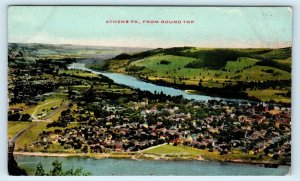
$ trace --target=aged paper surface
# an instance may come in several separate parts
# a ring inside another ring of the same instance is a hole
[[[291,88],[292,12],[291,7],[185,7],[101,6],[11,6],[8,10],[8,95],[9,99],[8,120],[8,166],[10,175],[201,175],[285,175],[289,173],[291,161]]]

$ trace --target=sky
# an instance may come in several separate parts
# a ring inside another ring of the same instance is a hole
[[[291,46],[292,42],[292,9],[289,7],[146,7],[98,6],[10,6],[8,10],[8,42],[13,43],[35,43],[66,44],[100,46],[136,47],[157,48],[159,47],[164,48],[168,47],[189,46],[215,48],[278,48]],[[120,23],[106,23],[111,20],[131,20],[139,22],[126,24]],[[176,20],[182,22],[179,24],[161,24],[162,21],[172,21]],[[159,23],[154,24],[142,22],[146,21],[157,20]],[[194,23],[187,24],[182,21],[192,20]]]

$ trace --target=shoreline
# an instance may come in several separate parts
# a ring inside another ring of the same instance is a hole
[[[287,163],[283,164],[265,161],[248,161],[239,159],[229,160],[211,160],[205,159],[200,155],[197,157],[188,156],[182,157],[173,157],[161,155],[151,154],[145,154],[141,152],[137,152],[123,153],[122,155],[122,152],[118,153],[64,153],[53,153],[33,152],[15,152],[12,154],[22,156],[48,157],[66,157],[64,158],[70,157],[85,158],[102,159],[106,158],[115,159],[121,159],[144,160],[151,160],[172,161],[209,161],[223,163],[249,164],[251,165],[264,166],[268,165],[275,166],[287,166],[291,167],[291,164]]]
[[[103,70],[89,67],[85,66],[88,64],[85,64],[84,67],[89,69],[93,71],[95,71],[107,73],[114,73],[126,75],[134,77],[139,80],[160,86],[164,86],[173,88],[181,90],[188,94],[193,95],[200,95],[218,98],[219,99],[229,101],[234,101],[234,99],[236,99],[243,102],[243,101],[254,102],[252,103],[263,102],[260,98],[255,97],[247,95],[233,95],[236,97],[228,96],[225,94],[221,94],[219,93],[224,91],[221,91],[226,89],[222,88],[217,88],[221,92],[217,93],[211,93],[211,91],[199,90],[194,87],[196,85],[179,85],[181,84],[174,85],[173,83],[167,82],[167,81],[162,84],[158,82],[155,80],[146,79],[136,74],[132,74],[127,72],[118,72],[110,70]],[[288,102],[283,102],[273,101],[275,102],[269,101],[263,101],[269,104],[275,104],[273,105],[281,104],[290,106],[292,104]],[[189,91],[194,91],[197,93],[192,93]],[[206,89],[210,89],[212,88],[208,88]]]
[[[130,152],[126,153],[122,152],[104,153],[54,153],[34,152],[17,152],[17,151],[12,154],[17,155],[27,156],[48,157],[75,157],[90,158],[101,159],[106,158],[119,159],[123,159],[144,160],[187,160],[185,161],[193,160],[210,161],[208,160],[204,160],[201,156],[197,157],[187,156],[183,157],[179,157],[163,156],[164,155],[159,156],[155,154],[151,154],[140,152]]]
[[[146,79],[140,76],[135,74],[131,74],[127,72],[117,72],[110,70],[104,70],[88,67],[87,68],[85,63],[84,67],[92,71],[95,71],[105,73],[111,73],[120,74],[133,77],[137,79],[138,80],[143,81],[147,83],[153,84],[158,86],[162,86],[176,89],[180,90],[190,95],[195,95],[212,97],[210,98],[220,100],[234,101],[235,103],[235,99],[239,100],[240,101],[246,101],[259,102],[259,100],[251,98],[252,97],[238,97],[236,98],[228,96],[230,97],[228,97],[207,91],[201,91],[194,89],[193,89],[189,87],[194,85],[185,85],[188,87],[183,87],[180,85],[175,85],[171,83],[167,82],[166,82],[163,84],[158,83],[157,81]],[[190,90],[201,92],[201,94],[195,93],[189,93],[185,91]],[[125,86],[122,84],[121,84],[121,85]]]
[[[259,98],[247,95],[248,96],[242,95],[244,96],[236,95],[235,96],[235,97],[224,95],[226,94],[212,93],[210,92],[212,91],[198,90],[194,87],[196,85],[183,85],[177,84],[179,85],[173,85],[175,84],[169,82],[165,82],[162,84],[158,82],[155,80],[146,79],[136,74],[131,74],[127,72],[117,72],[110,70],[104,70],[87,67],[86,67],[86,63],[84,67],[90,69],[90,70],[95,71],[106,73],[112,73],[121,74],[134,77],[135,78],[141,81],[159,86],[164,86],[172,88],[181,90],[190,95],[201,95],[215,98],[231,102],[231,101],[235,102],[235,99],[244,102],[246,101],[255,103],[262,102]],[[273,104],[275,105],[280,104],[289,105],[289,107],[291,103],[280,102],[274,101],[276,102],[268,101],[263,101],[269,104]],[[224,88],[216,88],[219,89],[221,93],[223,89]],[[197,93],[193,93],[189,91],[194,91]],[[206,89],[210,89],[212,88],[208,88]]]

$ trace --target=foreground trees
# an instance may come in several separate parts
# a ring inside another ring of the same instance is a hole
[[[89,172],[84,172],[82,168],[78,168],[74,170],[73,168],[69,169],[70,170],[64,171],[62,168],[62,162],[55,160],[56,161],[52,162],[52,167],[53,167],[47,174],[45,171],[42,164],[40,162],[38,163],[35,175],[38,176],[89,176],[92,174]]]

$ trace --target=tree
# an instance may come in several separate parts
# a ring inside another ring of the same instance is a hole
[[[56,161],[52,162],[53,169],[48,173],[45,172],[41,163],[38,163],[35,175],[40,176],[88,176],[92,174],[89,172],[84,172],[82,168],[78,168],[74,170],[74,168],[72,168],[66,171],[63,171],[62,166],[62,162],[55,160]]]
[[[37,176],[44,176],[45,174],[44,168],[43,167],[40,161],[37,166],[37,168],[35,174]]]
[[[71,169],[67,171],[66,171],[64,175],[67,176],[88,176],[92,174],[90,173],[84,173],[82,168],[78,168],[74,170],[73,168]]]
[[[13,121],[18,121],[20,119],[21,115],[18,113],[9,113],[8,116],[8,120]]]
[[[63,175],[62,164],[63,163],[58,161],[58,160],[54,160],[56,161],[52,162],[53,169],[50,171],[50,174],[53,176],[58,176]]]
[[[198,84],[201,88],[202,85],[202,81],[203,82],[201,78]]]
[[[27,114],[23,114],[21,118],[21,121],[31,121],[31,116],[30,115],[26,113]]]

